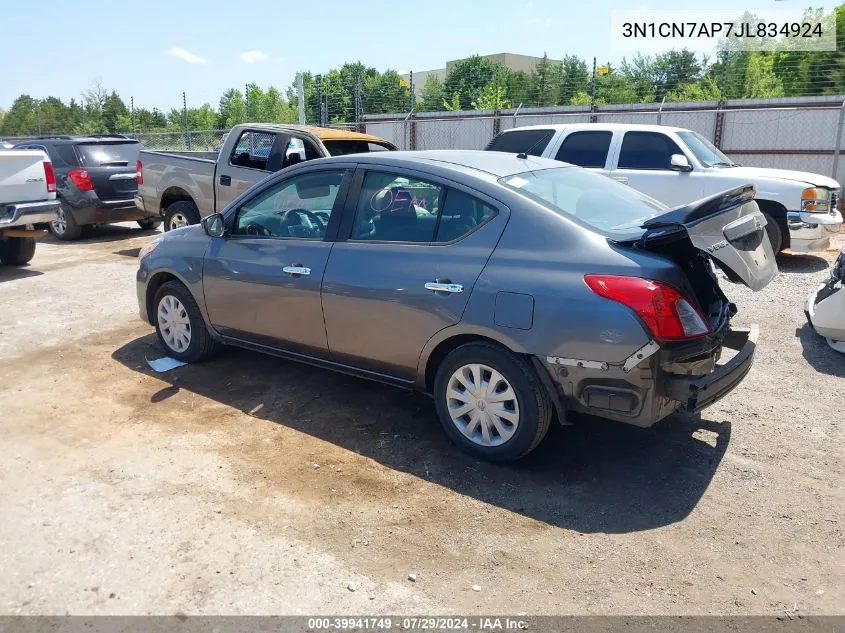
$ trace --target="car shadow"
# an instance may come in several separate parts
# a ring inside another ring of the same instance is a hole
[[[845,377],[845,355],[839,353],[829,347],[824,337],[816,333],[809,324],[805,323],[802,327],[796,329],[796,335],[802,346],[802,354],[804,358],[817,372],[839,377]]]
[[[137,258],[141,250],[140,246],[135,248],[125,249],[112,252],[113,254],[132,258]]]
[[[35,277],[44,274],[43,272],[26,267],[0,265],[0,283],[30,277]]]
[[[780,272],[797,273],[805,273],[818,272],[826,269],[831,265],[828,261],[822,257],[815,255],[783,252],[779,254],[776,259]]]
[[[291,428],[375,460],[392,469],[412,474],[476,499],[550,524],[587,533],[626,533],[656,528],[681,521],[692,511],[710,483],[730,441],[731,424],[675,415],[647,430],[585,417],[572,427],[554,425],[539,449],[515,465],[496,465],[473,459],[450,444],[440,426],[429,397],[266,355],[233,349],[205,363],[184,366],[162,374],[151,371],[145,359],[163,355],[154,334],[132,341],[115,351],[112,358],[131,369],[170,383],[151,397],[151,407],[185,389],[256,417]]]
[[[43,241],[58,245],[72,245],[79,242],[88,243],[104,243],[132,238],[142,237],[146,235],[151,236],[155,235],[159,233],[159,229],[142,229],[137,226],[106,225],[95,227],[85,227],[82,231],[80,238],[76,240],[64,241],[60,240],[50,233],[43,238]]]

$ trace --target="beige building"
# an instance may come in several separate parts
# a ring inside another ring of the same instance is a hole
[[[512,53],[500,53],[496,54],[484,55],[481,56],[495,63],[499,63],[508,68],[515,71],[522,71],[529,73],[533,71],[542,58],[540,57],[524,55]],[[447,62],[445,68],[415,72],[413,73],[414,91],[417,96],[420,96],[428,75],[435,75],[439,80],[443,81],[447,74],[456,63],[463,60],[453,60]],[[400,77],[407,80],[410,80],[410,74],[405,74]],[[549,59],[550,62],[559,63],[559,60],[555,60]]]

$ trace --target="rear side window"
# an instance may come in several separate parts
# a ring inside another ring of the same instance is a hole
[[[72,144],[61,144],[50,147],[48,153],[55,168],[70,168],[79,166],[79,160]]]
[[[442,212],[439,220],[435,243],[448,243],[462,238],[497,215],[496,209],[465,193],[457,190],[448,189]]]
[[[276,137],[275,133],[246,130],[241,134],[232,151],[229,161],[232,166],[256,169],[267,171],[271,151]]]
[[[486,148],[489,151],[498,151],[512,153],[528,152],[530,155],[539,156],[542,154],[554,134],[554,130],[548,129],[530,129],[505,132],[498,135],[490,142]]]
[[[671,155],[683,153],[674,141],[664,134],[652,132],[626,132],[623,138],[618,164],[619,169],[667,170],[671,169]]]
[[[380,144],[363,140],[327,140],[322,142],[331,156],[335,156],[362,153],[367,153],[381,151],[387,151],[391,148]]]
[[[76,146],[85,167],[116,166],[135,166],[139,152],[139,145],[136,141],[129,143],[81,143]]]
[[[570,133],[564,140],[555,158],[559,160],[583,167],[604,168],[612,138],[612,132],[606,131],[586,131]]]

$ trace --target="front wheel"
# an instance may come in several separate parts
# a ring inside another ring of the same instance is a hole
[[[199,223],[200,219],[200,214],[195,204],[191,201],[183,201],[175,202],[169,205],[165,211],[164,218],[165,231],[168,231],[187,226]]]
[[[36,242],[35,238],[29,237],[0,237],[0,263],[7,265],[22,265],[28,263],[34,256],[36,246]]]
[[[191,293],[181,282],[171,281],[162,285],[155,294],[153,305],[156,330],[161,345],[169,355],[178,360],[189,363],[204,360],[213,354],[217,346],[209,333],[199,309]]]
[[[449,354],[438,369],[434,388],[435,406],[441,423],[450,439],[466,452],[485,460],[497,462],[514,461],[530,453],[544,438],[551,422],[553,408],[549,397],[532,368],[525,360],[498,346],[487,343],[470,343],[459,347]]]
[[[773,253],[776,255],[783,250],[783,241],[782,230],[776,219],[764,211],[763,214],[766,220],[766,229],[767,235],[772,247]]]

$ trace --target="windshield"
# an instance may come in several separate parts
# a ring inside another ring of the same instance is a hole
[[[708,167],[719,166],[726,167],[737,166],[734,162],[724,154],[709,141],[697,133],[689,131],[682,131],[677,134],[686,144],[699,161],[704,165]]]
[[[574,220],[603,235],[616,239],[632,239],[642,234],[641,224],[647,220],[662,214],[669,209],[665,205],[625,185],[616,182],[602,175],[581,169],[563,167],[522,173],[501,178],[499,183],[516,191],[558,213]]]
[[[134,166],[137,160],[140,147],[139,143],[133,141],[129,142],[107,143],[82,143],[77,146],[86,167],[111,166],[125,166],[130,165]]]

